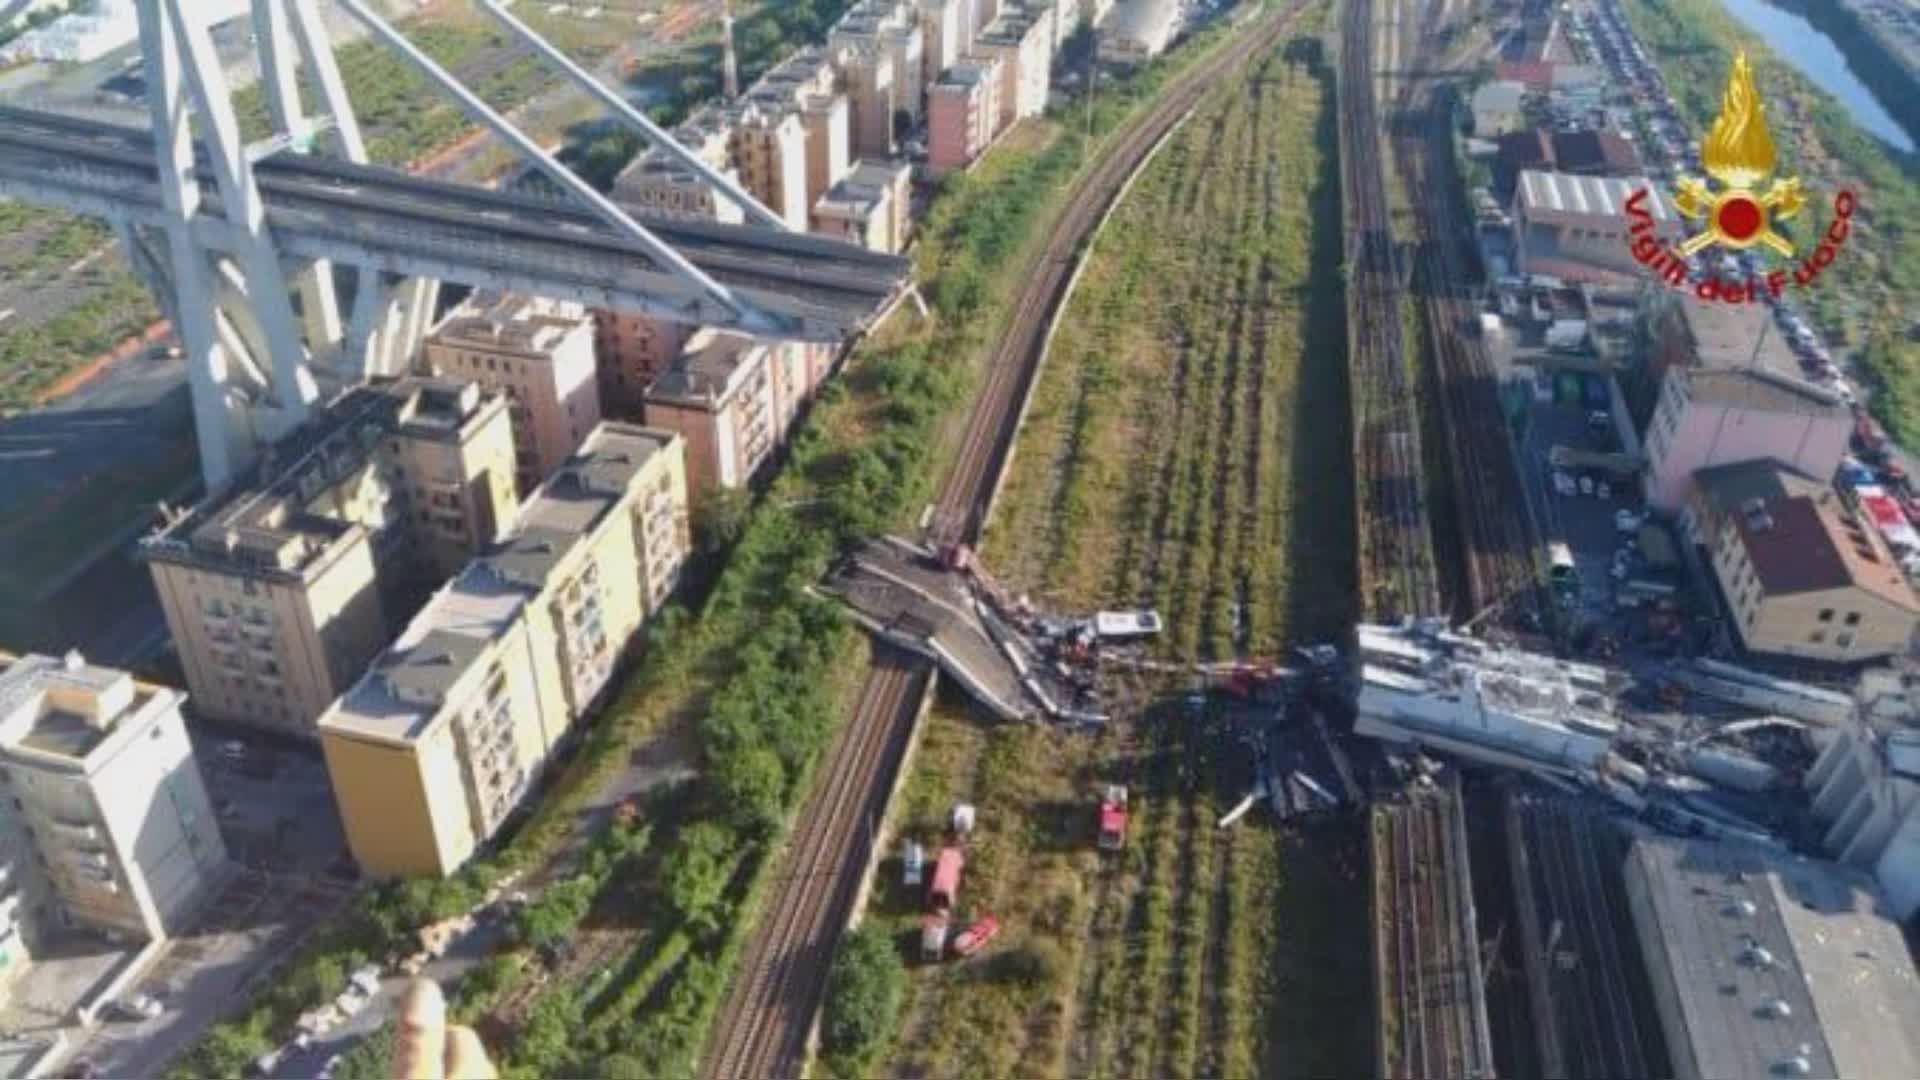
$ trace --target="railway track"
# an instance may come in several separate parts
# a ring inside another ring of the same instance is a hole
[[[1438,614],[1440,602],[1425,494],[1418,407],[1413,376],[1402,333],[1402,261],[1393,239],[1383,160],[1382,131],[1376,106],[1373,0],[1350,0],[1342,9],[1338,106],[1343,206],[1346,212],[1347,312],[1350,383],[1354,414],[1358,531],[1362,541],[1360,568],[1363,614],[1372,621],[1396,621],[1404,616]]]
[[[1417,297],[1434,351],[1465,565],[1462,592],[1453,607],[1460,619],[1497,609],[1505,623],[1538,628],[1545,614],[1533,555],[1541,546],[1530,516],[1498,395],[1496,373],[1479,340],[1466,332],[1478,311],[1472,283],[1481,275],[1467,254],[1475,249],[1471,224],[1463,221],[1457,196],[1464,190],[1453,166],[1452,127],[1446,100],[1437,93],[1436,78],[1458,73],[1440,53],[1437,43],[1446,40],[1441,6],[1432,4],[1413,48],[1414,68],[1424,75],[1406,83],[1397,110],[1407,119],[1392,142],[1407,192],[1418,194],[1414,206],[1417,225]]]
[[[782,859],[786,864],[768,900],[702,1059],[705,1075],[721,1079],[796,1076],[805,1056],[807,1036],[824,995],[826,971],[866,869],[872,828],[880,818],[930,670],[917,660],[891,653],[870,671],[855,712],[820,768],[820,786],[807,801]],[[1048,317],[1064,297],[1076,261],[1105,212],[1149,152],[1224,74],[1277,41],[1301,6],[1297,3],[1259,19],[1232,40],[1182,72],[1145,112],[1134,117],[1102,147],[1092,167],[1078,179],[1044,249],[1035,257],[989,361],[983,386],[973,403],[958,456],[936,499],[928,530],[934,544],[976,541],[1020,421],[1020,405],[1039,369]]]
[[[891,780],[906,745],[920,695],[932,673],[916,659],[889,646],[876,646],[876,659],[863,688],[859,708],[828,756],[825,773],[803,808],[801,822],[786,851],[780,854],[783,864],[721,1017],[707,1061],[709,1075],[733,1078],[783,1077],[797,1074],[838,936],[868,863],[877,825],[891,791]]]
[[[1377,1008],[1381,1021],[1377,1067],[1383,1076],[1490,1077],[1494,1072],[1464,858],[1463,820],[1457,793],[1422,792],[1405,801],[1375,807],[1372,848],[1375,911]]]

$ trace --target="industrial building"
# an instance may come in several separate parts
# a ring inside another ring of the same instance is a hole
[[[1764,1077],[1920,1077],[1920,982],[1899,926],[1887,917],[1870,879],[1833,864],[1777,853],[1751,845],[1646,835],[1631,845],[1624,870],[1627,898],[1674,1075],[1683,1078]]]
[[[231,866],[183,724],[179,691],[135,681],[127,672],[90,665],[76,652],[62,657],[0,655],[0,783],[9,797],[0,798],[0,995],[31,967],[35,956],[63,928],[83,928],[140,941],[158,941],[180,932],[223,882]]]
[[[318,722],[328,768],[351,850],[365,871],[376,876],[446,876],[462,865],[517,807],[553,750],[597,703],[637,631],[670,595],[689,548],[684,442],[673,433],[604,422],[528,502],[507,539],[478,558],[426,605],[400,637]]]
[[[1568,773],[1592,772],[1604,760],[1619,729],[1613,698],[1618,681],[1602,668],[1496,646],[1425,623],[1396,627],[1358,625],[1360,682],[1355,733],[1395,743],[1428,748],[1488,763]]]
[[[832,355],[820,348],[792,342],[768,342],[704,327],[691,335],[676,361],[651,384],[646,392],[644,414],[648,426],[679,433],[685,440],[688,484],[694,492],[740,487],[749,482],[784,441],[797,414],[828,373]]]
[[[198,714],[227,722],[312,738],[314,722],[388,640],[387,599],[400,586],[423,580],[442,580],[503,533],[516,512],[514,445],[506,397],[471,384],[416,376],[355,387],[315,414],[313,421],[267,451],[234,483],[140,542],[139,555],[148,565]]]
[[[1916,702],[1908,697],[1902,716],[1883,730],[1864,724],[1843,728],[1835,734],[1806,775],[1806,787],[1823,848],[1840,862],[1872,873],[1878,881],[1891,916],[1905,922],[1920,912],[1920,775],[1920,727],[1920,713],[1910,709]]]
[[[1516,182],[1512,213],[1516,269],[1521,272],[1598,285],[1633,285],[1647,272],[1632,254],[1631,220],[1625,207],[1636,192],[1644,191],[1644,206],[1653,223],[1653,236],[1664,241],[1679,236],[1681,221],[1656,186],[1645,177],[1594,176],[1524,169]]]
[[[1178,26],[1179,6],[1175,0],[1120,0],[1098,35],[1098,57],[1102,63],[1125,65],[1142,63],[1164,52]]]
[[[1829,484],[1820,483],[1771,459],[1708,468],[1697,473],[1687,516],[1688,530],[1704,550],[1730,610],[1732,628],[1747,650],[1834,662],[1856,661],[1905,652],[1920,625],[1920,606],[1900,564],[1877,531],[1862,522]]]
[[[516,476],[520,493],[528,493],[565,460],[602,415],[596,371],[594,324],[582,304],[510,293],[475,291],[453,310],[423,343],[422,365],[436,376],[473,382],[506,395],[516,451]]]
[[[1688,297],[1665,302],[1649,319],[1654,344],[1637,390],[1643,415],[1649,396],[1653,404],[1642,433],[1648,468],[1643,481],[1647,502],[1661,510],[1678,514],[1687,504],[1698,472],[1714,466],[1773,458],[1809,477],[1831,478],[1845,453],[1854,428],[1851,412],[1833,395],[1799,378],[1791,351],[1768,329],[1764,306],[1711,304]]]
[[[1473,118],[1473,134],[1484,139],[1496,138],[1516,130],[1524,120],[1522,104],[1526,95],[1526,85],[1512,80],[1494,80],[1486,83],[1475,90],[1470,100],[1470,111]]]
[[[813,207],[813,232],[840,238],[876,251],[895,253],[904,250],[910,229],[910,196],[911,166],[901,162],[861,160]]]

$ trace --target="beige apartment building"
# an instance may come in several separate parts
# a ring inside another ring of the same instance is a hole
[[[150,567],[172,639],[199,713],[219,720],[311,737],[314,721],[387,641],[386,597],[399,585],[423,579],[441,580],[502,534],[515,512],[514,449],[506,398],[470,384],[416,376],[353,388],[319,412],[314,421],[268,450],[238,482],[141,541],[140,556]]]
[[[949,67],[929,91],[928,170],[935,178],[968,167],[990,145],[997,134],[1001,110],[998,96],[1002,85],[1001,61],[995,55],[982,58],[963,60]]]
[[[918,13],[910,0],[857,0],[831,28],[827,42],[829,54],[838,57],[851,53],[884,57],[890,76],[892,104],[888,112],[888,136],[891,140],[892,111],[902,111],[916,124],[923,114],[925,42]],[[856,142],[855,155],[887,156]],[[856,118],[863,114],[856,102]]]
[[[890,54],[884,48],[867,44],[844,46],[834,49],[831,54],[849,104],[850,130],[850,150],[853,157],[890,158],[895,152],[893,113],[899,108],[900,89]]]
[[[808,134],[805,118],[799,111],[770,111],[748,103],[733,114],[733,162],[741,183],[756,199],[796,231],[805,231],[808,218]]]
[[[157,941],[179,932],[223,883],[231,867],[180,715],[180,692],[135,681],[127,672],[88,664],[77,652],[62,657],[0,655],[0,806],[0,995],[20,977],[64,929],[81,928],[133,941]]]
[[[1018,9],[1006,9],[976,36],[974,47],[977,56],[996,56],[1002,63],[1001,115],[997,126],[1002,130],[1021,120],[1044,112],[1051,78],[1052,41],[1049,20]]]
[[[644,215],[739,224],[745,220],[743,210],[679,161],[654,148],[640,152],[616,177],[611,193],[614,200]],[[695,111],[673,130],[675,139],[721,175],[733,176],[732,149],[734,126],[725,109],[709,105]]]
[[[862,160],[814,207],[813,232],[842,239],[882,252],[897,253],[904,250],[909,236],[911,166],[903,162]]]
[[[928,92],[948,69],[966,57],[971,48],[971,0],[918,0],[918,20],[921,32],[923,56],[923,84]]]
[[[701,493],[714,487],[737,488],[749,482],[785,438],[798,411],[827,375],[832,353],[824,346],[784,341],[771,342],[713,328],[702,328],[691,337],[678,360],[648,388],[644,419],[649,426],[677,432],[685,437],[688,481],[693,490]]]
[[[504,394],[508,398],[519,492],[528,493],[560,466],[602,415],[595,356],[595,323],[579,303],[481,289],[469,295],[423,342],[422,364],[436,376],[470,381]]]
[[[605,422],[592,431],[580,450],[529,500],[510,538],[472,564],[428,603],[397,642],[330,708],[319,724],[328,768],[351,850],[365,872],[377,876],[446,876],[462,865],[517,807],[556,746],[598,702],[639,627],[668,599],[690,548],[684,442],[673,433]]]
[[[1899,565],[1876,531],[1858,520],[1833,489],[1771,459],[1701,470],[1685,524],[1704,547],[1732,612],[1734,628],[1745,647],[1752,651],[1827,661],[1857,661],[1905,652],[1920,625],[1920,606]]]
[[[619,419],[638,419],[642,414],[647,387],[678,357],[697,326],[634,312],[595,308],[596,341],[604,414]]]

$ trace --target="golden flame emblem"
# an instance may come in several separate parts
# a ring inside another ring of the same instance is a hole
[[[1735,55],[1720,110],[1701,148],[1702,166],[1722,187],[1717,194],[1711,191],[1705,178],[1683,177],[1676,186],[1674,205],[1689,218],[1705,219],[1705,231],[1681,243],[1681,251],[1689,256],[1714,243],[1737,250],[1763,244],[1784,257],[1793,254],[1793,245],[1771,227],[1773,219],[1792,219],[1805,203],[1798,177],[1776,179],[1763,195],[1756,188],[1774,172],[1777,154],[1768,129],[1764,107],[1753,84],[1751,66],[1744,50]]]

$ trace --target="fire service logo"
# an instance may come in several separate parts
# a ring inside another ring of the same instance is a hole
[[[1798,176],[1773,177],[1777,156],[1745,51],[1736,54],[1719,111],[1701,147],[1701,164],[1711,179],[1684,175],[1677,183],[1670,203],[1687,220],[1700,223],[1701,229],[1671,249],[1656,233],[1657,222],[1648,207],[1650,188],[1634,190],[1623,207],[1630,222],[1628,240],[1634,258],[1676,289],[1690,287],[1687,260],[1716,245],[1733,253],[1760,246],[1786,261],[1796,258],[1795,245],[1773,226],[1799,216],[1807,200]],[[1770,269],[1759,279],[1731,280],[1705,275],[1690,284],[1701,298],[1740,303],[1779,296],[1789,284],[1806,287],[1836,258],[1848,236],[1857,198],[1845,189],[1834,197],[1832,222],[1796,267]]]

